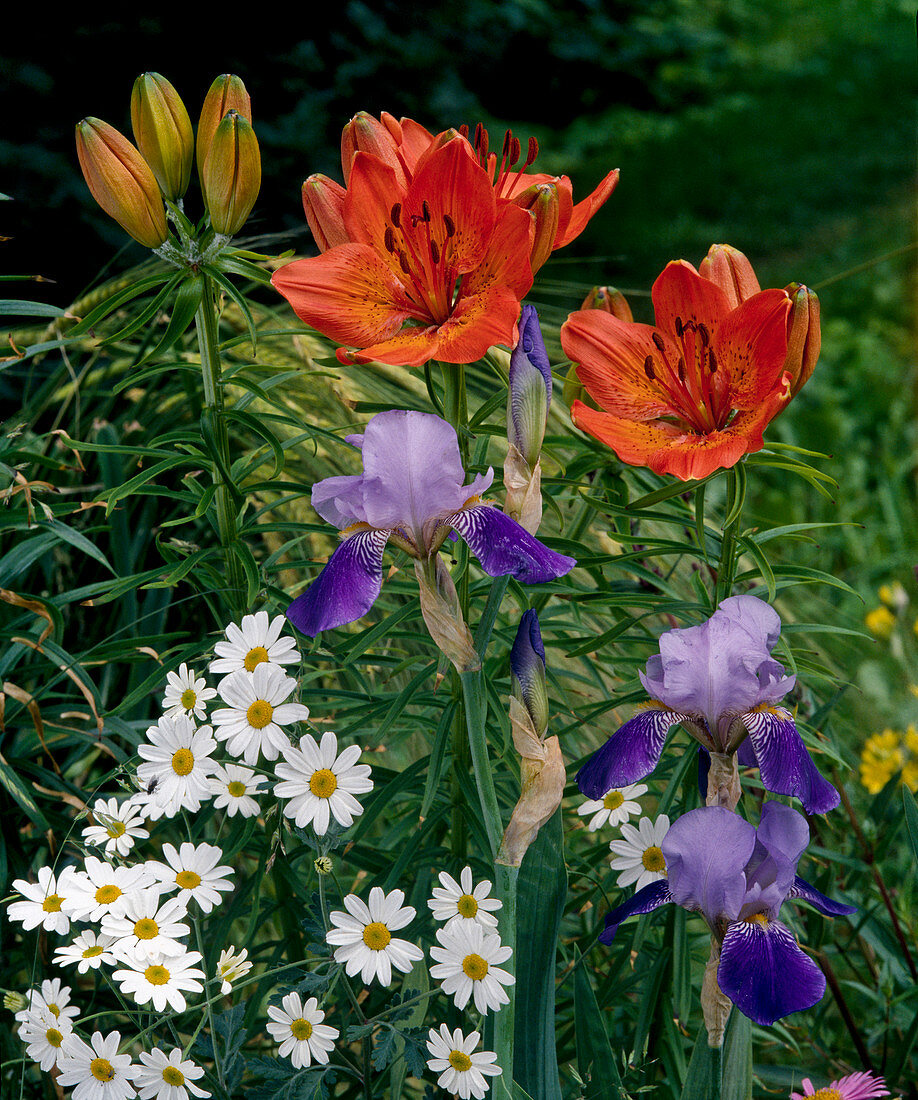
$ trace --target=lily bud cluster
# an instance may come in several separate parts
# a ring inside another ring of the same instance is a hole
[[[241,79],[227,73],[214,80],[203,103],[196,138],[188,112],[175,87],[159,73],[144,73],[136,79],[130,100],[133,143],[111,125],[95,117],[84,118],[76,127],[77,152],[84,178],[96,202],[135,240],[174,262],[189,265],[211,258],[245,223],[257,197],[261,180],[260,152],[252,124],[251,101]],[[195,161],[208,217],[200,239],[182,209]],[[174,224],[178,240],[170,235],[169,220]]]

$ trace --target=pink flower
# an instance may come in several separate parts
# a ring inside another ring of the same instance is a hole
[[[870,1100],[877,1097],[889,1096],[884,1079],[867,1072],[858,1072],[846,1076],[820,1089],[815,1089],[810,1079],[804,1078],[802,1082],[804,1093],[791,1093],[791,1100],[805,1100],[810,1097],[819,1100]]]

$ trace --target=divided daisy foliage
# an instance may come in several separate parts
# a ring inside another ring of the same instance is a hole
[[[858,632],[829,619],[831,595],[851,591],[829,568],[796,563],[797,543],[835,530],[838,522],[785,522],[762,505],[775,483],[802,508],[838,490],[818,440],[781,442],[822,350],[819,299],[801,282],[763,289],[747,256],[717,243],[697,265],[674,257],[652,285],[653,326],[612,287],[572,287],[565,310],[543,305],[542,267],[579,237],[619,184],[616,168],[589,184],[538,170],[539,143],[463,125],[436,135],[415,120],[358,113],[342,132],[342,182],[312,174],[301,192],[317,255],[294,259],[255,252],[236,241],[257,198],[262,169],[248,92],[234,75],[215,80],[194,129],[181,98],[160,74],[139,77],[130,106],[135,143],[96,118],[78,125],[79,159],[93,198],[151,254],[147,262],[77,303],[47,331],[16,333],[14,369],[29,372],[20,415],[3,436],[4,524],[15,537],[0,566],[6,649],[0,656],[3,991],[2,1096],[121,1100],[499,1097],[503,1100],[750,1100],[754,1096],[872,1097],[906,1093],[918,1075],[914,895],[888,877],[894,842],[918,854],[918,806],[892,764],[868,804],[844,736],[845,651],[833,639]],[[196,163],[201,199],[187,195]]]

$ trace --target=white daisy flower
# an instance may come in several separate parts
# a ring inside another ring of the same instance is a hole
[[[431,947],[430,952],[437,965],[430,967],[430,975],[440,981],[444,993],[454,996],[454,1003],[462,1010],[472,997],[479,1012],[485,1014],[490,1010],[497,1010],[510,999],[502,986],[515,984],[515,977],[497,965],[508,960],[513,952],[509,946],[502,946],[498,935],[487,933],[477,922],[465,921],[460,925],[437,929],[436,937],[441,947]]]
[[[219,893],[233,890],[234,886],[225,875],[233,875],[233,867],[226,865],[218,865],[223,853],[220,848],[206,843],[196,845],[190,842],[183,842],[179,851],[170,843],[163,843],[163,852],[166,862],[148,861],[146,866],[157,879],[163,892],[178,888],[177,900],[186,908],[192,897],[204,913],[208,913],[223,900]]]
[[[276,765],[275,772],[282,781],[274,785],[274,794],[287,801],[283,813],[302,828],[311,823],[319,836],[326,834],[332,816],[345,828],[364,810],[355,795],[368,793],[373,788],[370,765],[356,763],[362,753],[359,746],[351,745],[338,754],[336,734],[328,730],[322,736],[320,746],[310,734],[301,737],[298,749],[290,745],[280,749],[285,761]]]
[[[228,625],[225,632],[226,641],[217,642],[214,648],[217,658],[209,664],[210,673],[226,674],[243,670],[253,673],[258,664],[267,663],[278,666],[298,663],[300,658],[294,637],[280,634],[286,624],[285,616],[279,615],[269,622],[267,611],[261,611],[244,617],[240,626],[234,623]]]
[[[184,992],[203,992],[203,986],[200,980],[205,978],[204,972],[194,966],[203,958],[198,951],[189,951],[179,955],[151,955],[144,958],[139,957],[125,958],[125,968],[114,971],[113,978],[120,986],[123,993],[130,994],[138,1005],[144,1005],[152,1001],[154,1011],[164,1012],[167,1004],[176,1012],[184,1012],[187,1006]]]
[[[278,1055],[282,1057],[289,1056],[295,1068],[309,1067],[313,1059],[324,1066],[329,1060],[329,1052],[334,1049],[334,1041],[339,1035],[338,1029],[323,1024],[324,1014],[318,1007],[318,999],[312,996],[303,1004],[299,994],[293,992],[285,995],[282,1001],[283,1008],[269,1006],[267,1011],[271,1021],[266,1026],[269,1033],[279,1045]]]
[[[137,775],[141,783],[148,788],[147,815],[155,820],[164,814],[170,817],[185,809],[193,812],[200,809],[201,803],[211,798],[209,779],[217,764],[210,758],[217,746],[211,727],[206,725],[196,729],[188,718],[179,715],[175,719],[162,716],[156,726],[147,729],[148,742],[138,745],[138,753],[146,761],[138,766]],[[155,784],[152,791],[148,791],[151,784]]]
[[[216,690],[207,687],[205,678],[197,678],[195,672],[182,662],[177,672],[167,672],[167,686],[162,702],[165,714],[170,717],[185,716],[201,721],[205,718],[207,702],[216,697]]]
[[[432,1056],[426,1064],[432,1072],[441,1074],[437,1082],[442,1089],[465,1100],[471,1097],[481,1100],[491,1087],[484,1077],[499,1075],[503,1072],[496,1064],[497,1053],[490,1051],[473,1052],[481,1037],[479,1032],[473,1031],[466,1038],[458,1027],[451,1034],[446,1024],[441,1024],[439,1030],[430,1029],[426,1048]]]
[[[440,872],[439,879],[443,888],[433,888],[432,897],[427,903],[435,919],[446,922],[446,927],[471,921],[493,930],[499,922],[491,913],[502,908],[500,900],[488,897],[492,883],[486,879],[473,888],[472,870],[468,865],[462,870],[458,884],[447,872]]]
[[[104,847],[105,854],[109,857],[116,855],[127,856],[137,840],[149,838],[149,833],[143,826],[144,819],[138,806],[130,799],[120,803],[115,797],[107,799],[96,799],[91,812],[95,823],[82,830],[82,837],[87,844]]]
[[[66,1088],[73,1087],[72,1100],[126,1100],[136,1094],[132,1082],[135,1070],[129,1054],[119,1055],[120,1033],[116,1031],[105,1037],[98,1031],[93,1034],[90,1044],[73,1034],[64,1043],[65,1057],[60,1060],[57,1083]]]
[[[189,926],[181,921],[187,914],[186,906],[177,898],[161,899],[159,889],[150,889],[130,897],[120,915],[107,914],[102,918],[101,927],[104,934],[114,937],[118,941],[113,947],[113,953],[120,959],[137,956],[139,961],[156,954],[179,956],[185,953],[186,949],[182,941],[190,932]]]
[[[88,856],[85,861],[84,870],[75,874],[68,896],[64,899],[63,908],[73,920],[98,922],[106,915],[117,915],[121,913],[130,897],[154,884],[155,880],[142,864],[116,867],[94,856]]]
[[[221,699],[229,705],[212,713],[216,738],[227,742],[227,750],[232,756],[241,757],[247,765],[255,765],[261,752],[269,760],[276,760],[280,751],[290,744],[283,727],[308,719],[309,711],[303,704],[285,701],[297,687],[296,681],[274,665],[262,663],[251,673],[244,671],[232,673],[219,682]]]
[[[334,953],[335,962],[344,963],[347,975],[353,977],[359,972],[365,985],[377,978],[382,986],[388,986],[392,978],[392,967],[407,974],[412,968],[414,962],[423,958],[422,950],[408,941],[392,937],[391,932],[403,928],[414,919],[416,912],[412,906],[402,907],[405,895],[402,890],[396,889],[387,894],[378,886],[370,890],[368,906],[355,894],[347,894],[343,900],[347,912],[332,911],[329,918],[334,927],[326,934],[326,943],[337,947]]]
[[[59,1019],[48,1017],[39,1024],[24,1025],[19,1031],[20,1037],[26,1044],[26,1054],[39,1065],[43,1072],[48,1072],[66,1056],[63,1047],[64,1042],[72,1035],[73,1028],[70,1019],[64,1016]]]
[[[577,810],[579,816],[594,815],[588,823],[588,830],[593,832],[606,825],[614,827],[628,821],[630,817],[640,812],[640,805],[636,800],[648,791],[647,785],[638,783],[619,788],[613,788],[606,792],[602,799],[585,801]]]
[[[268,781],[266,776],[258,775],[251,769],[237,764],[228,763],[223,766],[217,766],[209,781],[211,791],[214,796],[214,808],[225,808],[230,818],[238,812],[244,818],[257,816],[261,810],[254,796],[266,793],[259,788]]]
[[[20,1024],[19,1033],[21,1037],[24,1028],[32,1025],[39,1026],[45,1019],[65,1020],[68,1024],[81,1013],[78,1006],[70,1004],[71,987],[62,985],[60,979],[44,979],[40,988],[28,991],[26,1007],[15,1014],[14,1018]]]
[[[654,823],[647,817],[641,817],[637,828],[629,824],[623,824],[621,831],[624,839],[610,841],[610,848],[615,855],[610,862],[612,869],[622,872],[617,876],[617,885],[622,888],[636,883],[636,890],[666,877],[666,865],[661,846],[670,826],[668,815],[660,814]]]
[[[174,1048],[168,1056],[161,1049],[155,1048],[149,1052],[143,1051],[139,1055],[142,1065],[137,1067],[134,1080],[140,1100],[188,1100],[189,1093],[196,1098],[208,1097],[212,1094],[192,1083],[205,1074],[203,1069],[189,1060],[182,1060],[181,1048]]]
[[[99,969],[103,963],[113,965],[116,960],[109,947],[116,942],[114,937],[90,930],[84,930],[68,945],[57,948],[53,961],[60,966],[77,965],[79,974],[85,973],[90,969]]]
[[[252,969],[253,963],[247,961],[247,949],[243,949],[237,953],[234,947],[222,950],[218,962],[216,976],[221,979],[221,993],[225,995],[230,993],[234,982],[243,977]]]
[[[31,930],[39,926],[45,930],[65,934],[70,930],[70,917],[65,908],[74,884],[76,872],[73,866],[65,867],[57,877],[50,867],[44,866],[38,870],[38,883],[31,883],[23,879],[14,880],[12,886],[25,900],[11,903],[6,909],[10,919],[21,922],[25,930]]]

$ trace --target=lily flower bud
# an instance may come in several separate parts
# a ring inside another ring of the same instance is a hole
[[[534,609],[529,609],[522,616],[510,656],[514,692],[524,705],[530,717],[536,734],[542,739],[548,726],[549,708],[545,667],[545,654],[537,614]]]
[[[513,199],[514,204],[528,210],[533,217],[535,226],[530,258],[530,264],[534,275],[552,254],[558,233],[561,205],[561,199],[557,182],[552,181],[532,185]]]
[[[77,152],[83,174],[90,191],[101,208],[122,226],[127,233],[146,247],[156,249],[168,239],[168,227],[162,197],[152,170],[136,148],[112,126],[96,118],[86,118],[76,125],[76,140]]]
[[[821,344],[820,309],[818,296],[806,286],[793,282],[785,289],[794,304],[788,320],[788,336],[787,357],[783,368],[791,374],[791,397],[796,395],[812,374],[819,356]]]
[[[214,81],[205,98],[198,125],[196,141],[196,161],[199,178],[203,180],[204,165],[213,139],[219,125],[229,111],[234,110],[250,124],[252,123],[251,100],[241,79],[233,74],[223,74]]]
[[[608,286],[594,286],[583,302],[581,309],[599,309],[611,314],[620,320],[629,323],[633,323],[633,316],[630,306],[622,293],[614,287]]]
[[[189,116],[184,104],[172,84],[158,73],[144,73],[135,80],[131,100],[131,116],[134,138],[144,158],[150,166],[164,196],[175,202],[183,196],[189,185],[194,151],[194,136]]]
[[[341,143],[341,157],[345,186],[348,185],[354,156],[359,150],[376,156],[384,163],[392,167],[401,183],[406,183],[404,167],[399,157],[399,144],[403,138],[401,126],[394,116],[384,113],[380,121],[363,110],[354,116],[343,129]]]
[[[760,285],[749,260],[740,250],[725,244],[713,244],[697,269],[700,275],[721,288],[727,296],[731,309],[735,309],[747,299],[760,292]]]
[[[215,131],[204,166],[202,188],[214,230],[223,236],[232,236],[243,226],[258,196],[261,180],[261,167],[259,147],[254,131],[246,119],[234,110],[230,110]]]
[[[302,184],[302,198],[305,215],[316,244],[323,253],[329,249],[341,244],[348,243],[351,239],[344,225],[344,201],[346,190],[328,177],[320,174],[313,174]]]
[[[507,421],[508,439],[524,457],[530,468],[534,468],[539,458],[552,394],[552,381],[551,370],[536,310],[533,306],[526,304],[522,308],[518,326],[520,339],[510,357]]]

